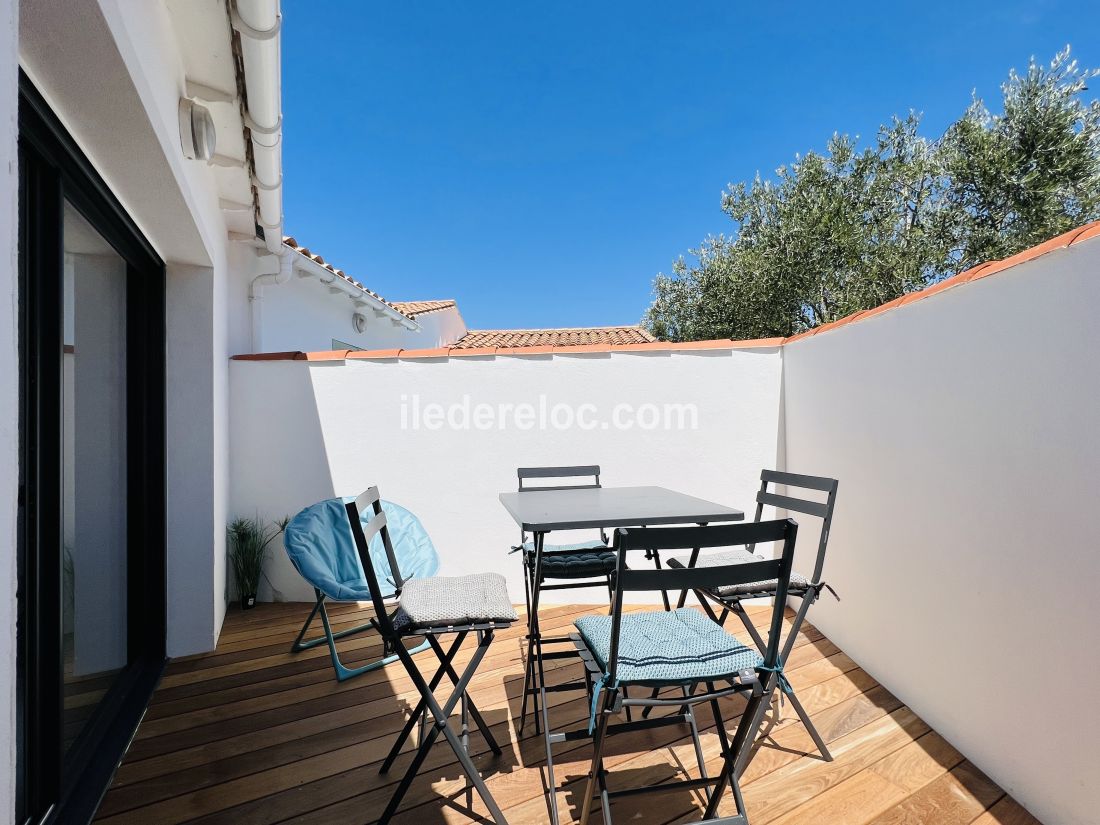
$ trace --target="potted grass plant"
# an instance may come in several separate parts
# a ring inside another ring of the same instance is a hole
[[[233,572],[242,609],[250,609],[255,606],[258,588],[269,544],[285,530],[288,519],[284,518],[272,525],[266,524],[258,517],[254,518],[238,518],[232,521],[227,528],[228,550],[229,559]]]

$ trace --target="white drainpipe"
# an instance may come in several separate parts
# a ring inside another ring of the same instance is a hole
[[[264,352],[264,343],[262,339],[263,320],[262,315],[262,291],[263,286],[284,284],[289,281],[294,271],[294,257],[289,249],[283,246],[281,252],[277,257],[258,253],[255,262],[255,271],[259,273],[251,280],[248,292],[251,319],[251,352]]]
[[[257,192],[257,222],[264,228],[266,248],[272,253],[283,256],[282,168],[281,147],[282,134],[280,40],[281,17],[278,0],[230,0],[231,24],[240,35],[248,109],[245,122],[251,132],[254,166],[254,182]]]

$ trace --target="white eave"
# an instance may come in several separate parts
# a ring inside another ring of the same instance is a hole
[[[245,124],[249,131],[252,160],[252,183],[255,194],[255,220],[264,229],[264,244],[270,252],[281,256],[283,231],[281,69],[280,40],[281,18],[278,0],[229,0],[231,25],[239,36],[243,77],[248,109],[244,113]]]
[[[298,249],[288,245],[286,249],[292,256],[292,264],[295,275],[300,278],[310,277],[317,278],[334,296],[345,295],[357,309],[371,311],[375,317],[388,319],[394,326],[399,326],[414,332],[422,330],[418,322],[402,313],[383,299],[355,283],[339,272],[320,263]]]

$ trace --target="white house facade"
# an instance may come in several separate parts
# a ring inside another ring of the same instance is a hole
[[[292,253],[283,245],[279,0],[35,0],[0,4],[0,223],[5,253],[0,265],[0,382],[0,502],[0,612],[0,742],[0,822],[81,821],[93,813],[163,666],[165,657],[212,649],[225,611],[225,530],[228,489],[228,356],[250,348],[248,292],[237,287],[280,273]],[[61,694],[96,685],[79,719],[61,708]]]

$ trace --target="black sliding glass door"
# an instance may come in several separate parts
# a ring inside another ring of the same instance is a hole
[[[165,646],[164,521],[164,265],[25,76],[20,78],[20,344],[21,350],[18,680],[18,818],[23,823],[86,821],[93,815],[163,667]]]

